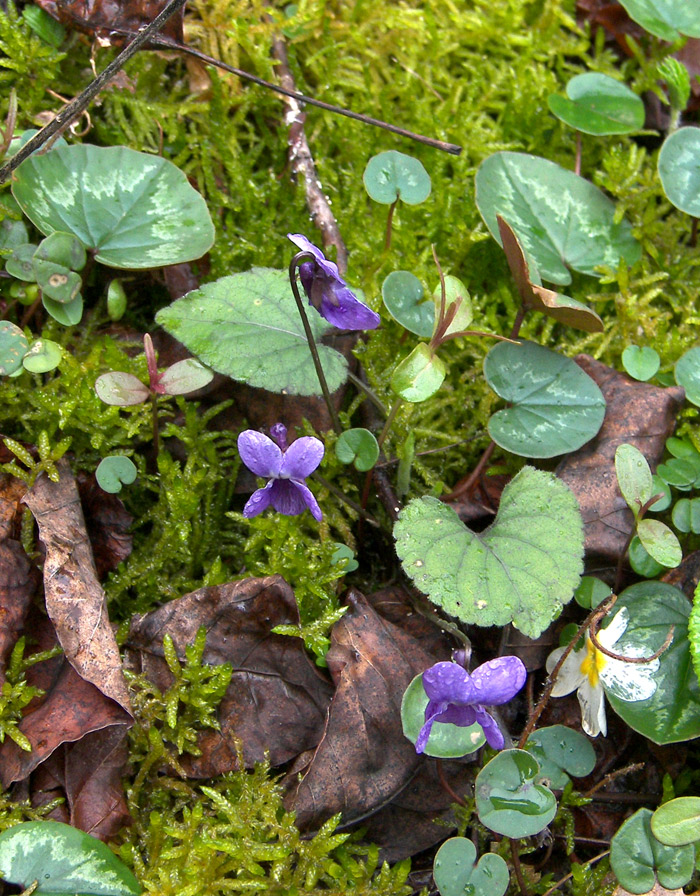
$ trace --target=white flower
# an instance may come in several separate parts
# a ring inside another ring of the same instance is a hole
[[[555,697],[565,696],[575,690],[582,710],[582,728],[589,736],[606,735],[607,729],[604,701],[605,690],[625,702],[634,702],[650,698],[656,690],[654,676],[660,665],[658,658],[649,663],[640,664],[628,663],[609,657],[596,649],[587,633],[584,647],[569,654],[560,669],[551,695]],[[608,627],[598,632],[597,639],[602,646],[623,656],[638,657],[648,655],[642,646],[628,645],[622,650],[615,650],[614,646],[624,634],[629,620],[628,612],[624,607],[614,617]],[[548,674],[552,671],[566,648],[555,649],[548,657],[546,667]]]

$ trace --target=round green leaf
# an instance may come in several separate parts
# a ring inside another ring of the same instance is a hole
[[[56,320],[61,324],[65,326],[73,326],[79,324],[82,317],[83,307],[82,295],[78,294],[72,301],[65,303],[53,300],[45,294],[42,297],[42,303],[46,311]]]
[[[635,584],[621,593],[615,609],[627,608],[629,617],[627,629],[615,647],[615,652],[623,652],[627,644],[642,645],[647,656],[653,653],[663,644],[672,623],[675,627],[672,644],[659,658],[660,666],[654,678],[658,686],[653,696],[645,701],[625,702],[607,690],[607,696],[613,709],[632,728],[656,743],[664,744],[689,740],[700,735],[700,686],[691,664],[688,630],[688,622],[691,605],[683,593],[671,585],[653,581]]]
[[[4,255],[7,251],[29,242],[29,237],[26,225],[23,220],[14,220],[6,216],[0,223],[0,253]],[[8,196],[4,196],[4,202],[11,200],[13,205],[17,204]]]
[[[35,276],[32,261],[37,248],[37,245],[25,243],[14,247],[12,253],[7,259],[5,265],[6,271],[13,277],[26,282],[35,282]]]
[[[60,345],[53,341],[48,339],[38,339],[33,342],[24,357],[22,362],[23,366],[27,371],[37,374],[49,372],[57,367],[62,359],[63,355],[63,351]]]
[[[461,837],[454,837],[444,842],[435,856],[433,871],[435,883],[442,896],[503,896],[509,885],[509,873],[507,864],[503,858],[493,853],[484,854],[476,864],[476,848],[471,840]]]
[[[123,147],[100,147],[92,145],[72,145],[55,149],[42,155],[33,155],[17,169],[12,187],[13,194],[24,212],[43,234],[61,231],[73,233],[95,256],[96,260],[112,267],[136,269],[176,264],[201,257],[213,244],[214,228],[204,200],[189,183],[184,173],[165,159]]]
[[[335,453],[339,460],[345,464],[353,463],[358,471],[365,472],[372,469],[378,460],[380,451],[376,438],[369,430],[362,428],[354,428],[341,433],[335,445]]]
[[[646,894],[655,887],[657,876],[660,884],[667,889],[678,889],[688,883],[693,874],[695,853],[694,846],[668,847],[657,840],[652,831],[650,822],[652,815],[651,809],[642,808],[625,821],[611,840],[610,861],[612,869],[618,881],[631,894]]]
[[[683,127],[671,134],[663,143],[658,158],[658,169],[663,188],[670,202],[682,211],[696,217],[700,214],[700,134],[696,127]]]
[[[651,557],[663,566],[669,568],[675,568],[680,564],[683,556],[681,546],[676,536],[668,526],[658,520],[644,519],[638,523],[637,534],[644,548]]]
[[[453,304],[458,303],[454,318],[444,334],[448,335],[469,329],[473,318],[473,312],[471,300],[468,291],[462,281],[451,275],[445,275],[444,279],[445,285],[445,310],[448,314]],[[435,308],[434,316],[436,326],[441,306],[441,284],[437,284],[432,296]]]
[[[551,822],[556,814],[557,804],[554,794],[545,786],[536,782],[541,770],[536,759],[524,750],[511,749],[502,751],[487,764],[478,774],[475,783],[475,803],[480,822],[493,831],[511,838],[521,838],[537,834]]]
[[[21,329],[10,321],[0,321],[0,375],[5,376],[13,373],[22,367],[22,360],[28,348],[28,341]]]
[[[27,889],[36,880],[40,884],[34,892],[37,896],[125,896],[138,896],[144,891],[132,873],[104,843],[77,829],[62,823],[51,821],[32,821],[18,824],[0,833],[0,867],[4,879]]]
[[[652,378],[658,372],[660,365],[660,358],[657,352],[652,348],[647,346],[643,347],[631,345],[626,347],[622,354],[622,363],[625,370],[630,376],[639,381],[646,381]]]
[[[668,484],[664,481],[655,473],[652,477],[652,495],[660,495],[662,496],[649,507],[650,511],[655,512],[661,512],[665,510],[671,505],[672,499],[672,495]]]
[[[642,128],[644,124],[645,114],[643,101],[624,84],[604,74],[590,72],[574,76],[566,86],[567,98],[554,94],[549,97],[548,104],[551,111],[566,124],[583,133],[600,136],[619,134],[627,134]]]
[[[109,282],[107,293],[107,310],[110,320],[115,321],[119,321],[126,311],[127,305],[127,296],[121,281],[117,278]]]
[[[42,291],[44,297],[63,305],[69,304],[75,300],[79,294],[82,286],[82,279],[80,275],[63,266],[50,261],[38,259],[35,255],[32,263],[36,281]]]
[[[611,594],[611,587],[600,579],[592,576],[583,576],[578,587],[574,593],[574,597],[577,603],[582,607],[589,610],[596,607]]]
[[[680,797],[669,801],[658,808],[653,814],[651,820],[651,828],[654,835],[662,844],[669,846],[682,846],[700,841],[700,797]]]
[[[80,271],[85,265],[87,258],[84,246],[73,234],[55,231],[43,240],[39,245],[34,257],[35,262],[39,259],[53,262],[72,271]]]
[[[99,398],[108,405],[123,406],[130,406],[142,403],[150,396],[150,389],[134,375],[123,372],[109,372],[98,377],[95,383],[95,390]]]
[[[406,154],[393,150],[380,153],[369,160],[363,175],[364,184],[368,194],[374,200],[383,204],[393,204],[398,198],[410,205],[419,204],[430,196],[431,188],[430,176],[420,161]]]
[[[700,534],[700,498],[684,499],[677,501],[673,508],[672,515],[673,524],[678,531],[686,533]]]
[[[652,474],[645,456],[634,445],[623,443],[616,448],[615,459],[615,466],[618,483],[622,495],[636,518],[641,508],[652,495],[653,482]]]
[[[563,789],[570,781],[569,775],[576,777],[585,777],[592,772],[596,762],[595,750],[587,737],[581,733],[562,725],[556,725],[536,730],[529,738],[525,747],[538,761],[540,768],[539,780],[544,779],[549,786],[555,789]]]
[[[688,491],[695,485],[699,475],[697,468],[693,461],[686,457],[682,458],[672,458],[657,467],[657,474],[663,481],[677,489],[683,491]]]
[[[390,384],[393,391],[406,401],[414,403],[421,402],[431,397],[440,389],[446,374],[446,368],[444,363],[438,356],[434,354],[426,343],[419,343],[408,356],[398,364],[393,373]]]
[[[489,385],[512,406],[496,413],[489,420],[488,431],[494,441],[507,450],[525,457],[547,458],[577,450],[596,435],[602,424],[605,413],[605,401],[600,390],[593,380],[572,360],[533,343],[499,343],[487,355],[484,364],[484,372]]]
[[[105,491],[111,493],[118,493],[124,484],[128,485],[135,481],[137,474],[137,469],[135,465],[128,457],[121,455],[112,455],[102,459],[95,472],[96,479],[100,487]]]
[[[188,358],[171,365],[159,376],[158,385],[165,395],[183,395],[197,390],[209,384],[214,376],[214,372],[194,358]]]
[[[686,352],[677,362],[675,366],[675,377],[678,384],[683,387],[686,393],[686,398],[694,405],[700,407],[700,347],[695,347]],[[700,191],[700,178],[698,181],[698,188]],[[700,164],[700,154],[698,158]]]
[[[676,0],[620,0],[621,4],[626,10],[631,18],[639,24],[647,31],[668,42],[675,42],[683,35],[693,37],[700,37],[700,3],[696,0],[684,0],[680,2]]]
[[[331,558],[331,563],[335,565],[345,561],[344,574],[352,573],[360,567],[351,548],[345,544],[336,542],[334,544],[335,550]]]
[[[596,267],[602,264],[616,269],[621,258],[633,265],[641,256],[641,247],[632,235],[630,225],[624,220],[618,223],[614,221],[615,208],[612,202],[593,184],[550,161],[523,153],[497,152],[483,161],[476,174],[476,201],[480,212],[492,235],[502,245],[497,222],[499,215],[509,222],[526,252],[535,264],[542,279],[563,285],[572,282],[568,267],[585,274],[596,275]]]
[[[385,279],[382,286],[382,295],[385,306],[393,318],[406,329],[415,334],[424,338],[429,338],[433,332],[435,317],[435,309],[432,301],[425,298],[423,286],[418,278],[408,271],[396,271],[389,274]]]
[[[300,395],[320,395],[321,391],[298,311],[290,288],[288,272],[265,268],[254,268],[250,271],[224,277],[191,292],[157,313],[155,320],[210,368],[233,379],[275,392]],[[347,362],[341,354],[328,346],[318,343],[318,351],[330,391],[335,392],[347,378]],[[313,308],[308,311],[309,324],[317,342],[332,328]]]
[[[525,466],[504,489],[495,521],[482,532],[476,533],[469,530],[450,507],[433,497],[415,498],[404,507],[394,528],[397,551],[406,573],[433,602],[465,623],[486,626],[512,624],[529,637],[537,638],[560,613],[563,603],[569,600],[583,570],[583,527],[577,502],[572,492],[552,474]]]
[[[460,758],[472,754],[486,742],[483,730],[477,723],[467,727],[462,727],[449,723],[435,722],[432,727],[424,753],[435,758]],[[421,674],[413,679],[404,693],[401,710],[403,733],[412,743],[416,743],[421,729],[425,722],[425,712],[429,699],[423,687]]]
[[[635,535],[630,544],[628,552],[628,557],[632,570],[639,575],[649,579],[655,578],[664,571],[664,567],[657,563],[647,552],[644,548],[639,538]]]

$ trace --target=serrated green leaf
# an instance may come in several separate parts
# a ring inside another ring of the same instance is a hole
[[[700,798],[691,796],[673,799],[659,807],[653,814],[651,820],[651,828],[654,835],[660,842],[668,846],[682,846],[700,841]]]
[[[605,400],[597,384],[572,360],[534,343],[500,343],[490,350],[484,362],[484,372],[489,385],[512,406],[493,415],[488,422],[489,434],[496,443],[507,450],[525,457],[547,458],[574,451],[594,437],[601,427],[605,413]]]
[[[321,391],[298,311],[292,294],[287,272],[266,268],[254,268],[250,271],[224,277],[188,294],[157,313],[156,320],[205,364],[220,373],[253,386],[287,394],[320,395]],[[335,392],[347,378],[347,363],[342,355],[328,346],[318,344],[319,353],[330,391]],[[317,343],[332,327],[311,308],[308,313],[309,323]]]
[[[662,744],[679,742],[700,736],[700,686],[691,664],[688,625],[691,605],[683,593],[673,586],[653,580],[633,585],[621,594],[615,609],[627,608],[629,621],[625,632],[615,646],[615,652],[623,653],[627,646],[643,647],[645,655],[651,655],[663,644],[672,623],[675,627],[671,646],[659,656],[660,667],[653,677],[658,687],[650,699],[626,703],[607,690],[607,697],[614,710],[632,728],[656,743]]]
[[[74,234],[86,247],[94,252],[97,261],[116,268],[141,269],[181,263],[201,257],[213,244],[214,228],[203,198],[189,183],[184,173],[168,160],[124,147],[105,147],[83,144],[59,147],[41,155],[35,154],[18,166],[12,186],[13,194],[27,217],[45,234],[61,231]]]
[[[0,833],[0,867],[4,879],[27,889],[35,880],[40,882],[34,893],[38,896],[131,896],[139,896],[144,890],[131,872],[104,843],[77,829],[62,823],[50,821],[33,821],[19,824]]]
[[[566,97],[554,94],[549,97],[548,102],[549,108],[558,118],[571,127],[583,133],[599,136],[618,134],[627,134],[642,128],[644,124],[645,113],[643,101],[624,84],[602,73],[588,72],[573,77],[566,85]]]
[[[476,200],[479,210],[493,237],[501,244],[497,221],[499,215],[509,222],[543,279],[562,285],[572,282],[568,268],[597,277],[596,268],[602,264],[616,269],[621,258],[629,264],[635,264],[641,256],[641,247],[631,234],[631,226],[625,221],[614,223],[615,206],[599,189],[586,180],[550,161],[527,154],[511,152],[497,152],[483,161],[476,174]]]
[[[435,498],[427,497],[412,500],[402,511],[394,529],[398,555],[407,574],[434,603],[467,624],[503,626],[511,622],[526,635],[535,639],[559,614],[563,604],[570,599],[583,571],[583,530],[579,508],[573,493],[552,474],[525,466],[504,489],[496,520],[481,533],[470,532],[452,509]]]

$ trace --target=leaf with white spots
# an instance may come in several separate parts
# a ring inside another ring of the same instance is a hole
[[[132,873],[103,842],[73,827],[55,821],[32,821],[16,825],[0,833],[0,870],[3,880],[28,888],[36,880],[39,886],[33,891],[36,896],[130,896],[138,896],[144,891]]]
[[[26,216],[46,235],[59,231],[73,234],[102,263],[116,268],[141,269],[171,265],[199,258],[211,248],[214,238],[214,227],[203,198],[189,183],[184,173],[168,160],[124,147],[99,147],[91,145],[62,146],[42,155],[33,155],[17,169],[12,188],[13,194]]]
[[[321,391],[299,314],[292,294],[287,271],[253,267],[250,271],[224,277],[189,293],[157,313],[155,320],[210,368],[233,379],[274,392],[302,395],[320,395]],[[320,338],[333,328],[312,307],[308,312],[309,323],[318,345],[319,356],[331,392],[338,389],[348,376],[346,359],[333,348],[320,343]]]
[[[511,623],[528,637],[535,638],[559,615],[563,604],[570,599],[583,571],[583,528],[578,504],[572,492],[551,473],[525,466],[504,489],[495,521],[484,531],[476,533],[467,528],[452,509],[434,497],[415,498],[403,509],[394,529],[397,551],[405,571],[417,586],[439,607],[466,624],[503,626]]]

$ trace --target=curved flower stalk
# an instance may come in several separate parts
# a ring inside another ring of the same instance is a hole
[[[288,446],[287,441],[287,428],[279,422],[270,428],[272,439],[262,433],[252,430],[243,431],[238,438],[238,450],[244,463],[254,474],[267,478],[269,483],[254,492],[244,507],[243,514],[249,518],[254,517],[270,506],[280,513],[287,515],[298,515],[308,508],[316,520],[322,520],[322,513],[314,496],[304,481],[320,464],[325,450],[322,441],[313,437],[301,437]]]
[[[312,256],[314,260],[302,260],[299,266],[299,276],[310,305],[314,307],[322,317],[338,329],[349,330],[363,330],[377,328],[381,321],[379,315],[359,300],[353,293],[340,275],[336,264],[326,259],[322,251],[301,234],[288,234],[288,238],[304,253]]]
[[[456,662],[438,662],[423,673],[423,687],[429,699],[425,712],[425,722],[416,741],[416,753],[424,752],[434,722],[450,723],[464,728],[476,723],[482,727],[488,744],[495,749],[502,749],[505,741],[497,722],[483,706],[500,705],[512,699],[524,685],[527,673],[524,665],[520,659],[514,656],[503,656],[480,665],[471,674]]]
[[[607,689],[622,701],[633,702],[649,699],[655,692],[657,687],[654,677],[661,663],[658,658],[646,663],[629,663],[608,656],[597,650],[587,633],[584,646],[568,655],[559,671],[551,693],[554,698],[564,696],[576,690],[582,714],[582,727],[587,734],[594,737],[602,733],[604,737],[607,732],[604,694]],[[597,639],[602,646],[612,651],[626,630],[629,620],[628,611],[623,608],[613,618],[609,626],[597,632]],[[547,673],[551,673],[566,648],[562,647],[552,651],[546,662]],[[635,658],[644,656],[644,650],[631,644],[620,655]]]

